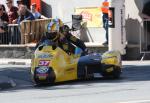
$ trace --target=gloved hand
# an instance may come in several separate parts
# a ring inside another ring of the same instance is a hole
[[[54,50],[58,47],[55,45],[56,44],[52,45],[52,49]]]
[[[81,54],[81,56],[83,56],[88,55],[88,51],[90,51],[86,48]]]
[[[89,50],[86,48],[84,52],[87,54],[85,55],[89,54]]]

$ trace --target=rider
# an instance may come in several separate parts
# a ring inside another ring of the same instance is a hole
[[[61,25],[59,32],[60,30],[61,35],[62,33],[64,37],[59,39],[61,40],[59,41],[63,42],[67,41],[68,42],[75,45],[81,49],[83,49],[81,50],[85,53],[87,53],[87,49],[83,41],[82,41],[74,36],[69,32],[70,30],[70,29],[67,25],[63,25],[62,27]]]
[[[73,45],[75,45],[80,48],[82,49],[83,53],[87,53],[87,49],[84,43],[82,43],[84,42],[74,36],[69,32],[70,30],[68,26],[63,24],[61,20],[59,19],[52,19],[51,22],[49,22],[46,26],[46,34],[45,32],[46,36],[45,34],[46,38],[47,38],[53,41],[54,43],[55,41],[55,44],[68,53],[74,53],[75,49],[75,46]]]

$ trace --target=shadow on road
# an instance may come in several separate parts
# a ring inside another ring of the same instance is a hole
[[[142,66],[128,65],[129,66],[124,66],[122,77],[123,80],[126,80],[123,82],[137,81],[150,81],[150,66]]]

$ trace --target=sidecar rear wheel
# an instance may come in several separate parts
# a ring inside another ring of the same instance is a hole
[[[113,67],[113,71],[112,72],[108,72],[104,71],[103,70],[102,75],[105,79],[106,78],[119,79],[122,71],[120,67],[115,67],[117,66]]]

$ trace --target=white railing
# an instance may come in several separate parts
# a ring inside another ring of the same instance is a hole
[[[141,22],[140,31],[140,53],[144,54],[143,55],[141,59],[141,61],[144,60],[145,56],[146,53],[150,53],[150,20],[144,20]]]
[[[141,22],[140,35],[140,53],[150,53],[150,20],[144,20]]]

